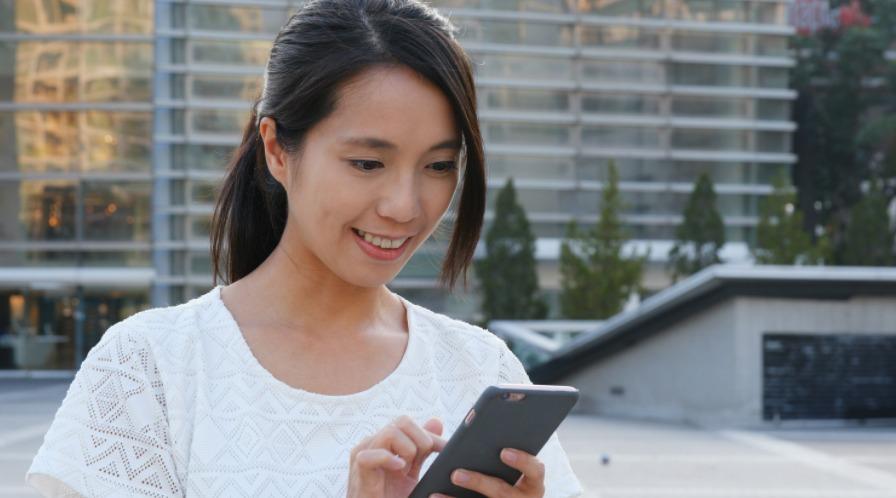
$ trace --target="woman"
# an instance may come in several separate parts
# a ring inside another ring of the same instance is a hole
[[[84,360],[26,477],[45,496],[303,496],[406,497],[485,386],[503,382],[528,383],[525,371],[503,342],[484,330],[413,305],[385,287],[436,228],[460,189],[457,218],[442,270],[442,281],[450,288],[470,263],[481,228],[485,197],[484,164],[471,68],[446,19],[417,0],[327,0],[308,2],[282,29],[273,44],[262,92],[229,168],[214,217],[212,247],[214,272],[230,282],[184,304],[144,311],[113,325]],[[582,492],[555,434],[538,456],[506,450],[501,458],[524,474],[514,487],[492,477],[460,470],[452,475],[457,485],[491,496],[574,496]]]

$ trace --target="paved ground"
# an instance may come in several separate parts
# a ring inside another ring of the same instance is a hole
[[[752,431],[703,429],[673,425],[573,416],[560,428],[560,437],[575,470],[585,486],[587,497],[624,498],[896,498],[896,427],[839,429]],[[0,379],[0,498],[22,498],[38,496],[23,484],[23,477],[68,386],[66,381]],[[609,460],[606,465],[601,461],[605,455]]]

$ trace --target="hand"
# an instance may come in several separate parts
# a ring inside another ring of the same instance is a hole
[[[451,476],[451,480],[455,485],[472,490],[491,498],[540,498],[544,496],[544,488],[545,468],[543,463],[535,456],[522,451],[505,448],[501,453],[501,460],[509,466],[521,471],[522,475],[515,485],[511,486],[501,479],[465,469],[456,469]],[[442,494],[433,494],[430,498],[450,498]],[[467,481],[460,480],[463,473],[468,476]]]
[[[436,417],[425,422],[421,429],[409,416],[403,416],[396,419],[378,432],[360,441],[351,452],[348,485],[348,498],[406,498],[417,484],[422,464],[431,453],[441,451],[444,447],[446,442],[441,436],[443,429],[441,421]]]

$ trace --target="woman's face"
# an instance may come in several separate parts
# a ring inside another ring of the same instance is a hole
[[[286,189],[288,198],[288,219],[283,241],[288,254],[305,268],[305,263],[325,269],[352,285],[374,287],[390,282],[436,227],[447,209],[458,183],[458,160],[460,137],[449,102],[439,89],[409,68],[402,66],[379,66],[365,71],[342,87],[334,111],[308,132],[300,150],[288,155],[272,141],[274,125],[264,118],[260,127],[271,172]]]

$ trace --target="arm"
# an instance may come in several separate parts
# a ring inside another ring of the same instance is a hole
[[[26,475],[26,482],[46,497],[72,497],[93,498],[109,496],[142,496],[158,498],[182,497],[182,488],[175,471],[163,387],[152,351],[139,327],[128,326],[133,317],[109,328],[100,341],[88,354],[77,373]]]

